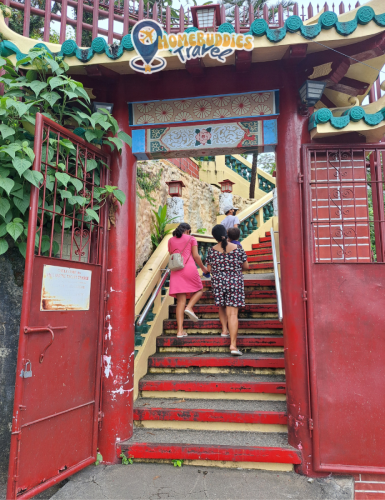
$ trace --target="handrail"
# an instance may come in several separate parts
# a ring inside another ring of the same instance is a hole
[[[241,219],[240,218],[240,223],[241,223],[247,219],[252,215],[257,212],[265,206],[273,201],[273,195],[270,196],[272,197],[261,204],[253,211],[249,213]]]
[[[155,289],[153,293],[145,307],[138,320],[137,321],[137,326],[141,326],[146,317],[154,302],[159,292],[162,288],[167,279],[167,278],[170,273],[170,269],[166,269],[163,271],[165,271],[158,285]]]
[[[282,303],[281,290],[280,285],[280,281],[278,269],[278,266],[276,250],[274,234],[274,231],[273,226],[270,231],[271,237],[272,246],[273,262],[274,266],[275,284],[277,298],[278,312],[278,318],[281,322],[283,318]]]

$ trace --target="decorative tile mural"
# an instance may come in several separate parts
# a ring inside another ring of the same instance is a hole
[[[225,154],[232,152],[238,153],[256,151],[263,152],[272,149],[277,143],[277,119],[268,120],[241,121],[231,122],[217,122],[199,125],[163,127],[133,130],[133,152],[140,160],[174,157],[188,157]]]
[[[222,120],[259,117],[278,114],[278,91],[266,91],[264,92],[224,95],[173,100],[154,101],[129,103],[129,118],[130,126],[137,127],[152,125],[172,124],[186,122],[194,122],[210,120]]]

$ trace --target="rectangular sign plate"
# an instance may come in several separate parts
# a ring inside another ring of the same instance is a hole
[[[45,265],[43,274],[41,300],[40,311],[89,310],[90,304],[90,299],[91,279],[92,271],[80,269],[57,266]]]

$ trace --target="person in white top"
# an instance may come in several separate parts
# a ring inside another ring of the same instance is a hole
[[[236,227],[237,228],[240,223],[240,222],[237,216],[236,218],[236,213],[237,209],[232,204],[228,204],[230,205],[224,206],[224,211],[226,216],[224,220],[221,223],[226,229],[227,230],[231,228]]]

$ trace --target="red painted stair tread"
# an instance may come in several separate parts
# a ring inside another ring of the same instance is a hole
[[[131,439],[120,443],[117,448],[118,455],[123,451],[128,455],[136,458],[159,459],[209,460],[224,461],[236,461],[281,463],[300,464],[300,453],[287,443],[287,433],[258,433],[181,430],[183,431],[137,428]]]
[[[246,291],[248,287],[253,287],[259,287],[257,286],[266,287],[274,287],[275,290],[275,283],[274,279],[270,279],[258,278],[257,276],[253,275],[251,279],[247,279],[247,275],[244,275],[244,283]],[[211,288],[211,280],[202,280],[202,284],[204,288]]]
[[[285,412],[268,412],[246,411],[204,409],[190,409],[160,408],[152,407],[150,408],[134,408],[134,420],[140,421],[144,420],[157,421],[184,421],[207,422],[218,422],[254,424],[258,423],[263,424],[272,424],[287,425],[287,416]]]
[[[194,367],[240,367],[263,368],[284,368],[284,361],[283,354],[267,353],[255,353],[249,354],[247,353],[240,357],[236,357],[229,354],[222,353],[195,355],[188,353],[176,353],[176,355],[170,355],[170,353],[158,353],[148,358],[148,366],[151,368],[171,368]]]
[[[197,377],[195,380],[187,380],[181,377],[180,379],[142,379],[139,383],[139,391],[166,391],[203,392],[211,392],[215,393],[219,392],[230,393],[255,393],[282,394],[286,394],[286,383],[282,381],[270,382],[272,381],[233,381],[230,379],[225,381],[221,380],[210,381],[201,379]]]
[[[256,319],[239,319],[239,329],[248,329],[248,330],[261,328],[270,329],[282,329],[282,324],[279,320],[267,318],[258,318]],[[189,329],[220,329],[221,325],[220,321],[215,319],[200,319],[199,321],[195,322],[188,320],[184,320],[184,328]],[[177,324],[176,320],[169,320],[164,320],[164,330],[177,329]]]
[[[277,304],[271,304],[263,303],[261,304],[248,304],[244,307],[239,308],[239,312],[261,313],[268,312],[277,313],[278,309]],[[194,308],[194,312],[198,314],[207,313],[218,313],[219,307],[212,304],[197,304]],[[170,314],[176,314],[176,305],[174,306],[170,306],[169,310]]]
[[[249,263],[254,262],[262,262],[273,261],[273,256],[271,255],[259,255],[257,256],[248,256],[247,260]]]
[[[186,347],[213,347],[230,346],[230,339],[219,336],[213,337],[196,336],[190,335],[183,338],[178,338],[175,336],[161,336],[157,337],[157,347],[173,347],[177,346]],[[285,344],[282,336],[277,337],[269,336],[238,336],[237,341],[238,347],[281,347]]]
[[[260,237],[259,239],[259,243],[271,242],[271,236],[269,235],[270,236]]]
[[[269,263],[265,263],[255,264],[251,263],[249,264],[249,268],[250,270],[257,269],[273,269],[273,262]]]
[[[254,250],[250,250],[245,252],[247,256],[266,255],[272,255],[272,248],[270,247],[265,247],[267,248],[263,248]]]
[[[267,242],[255,244],[252,244],[252,248],[253,250],[261,248],[265,248],[270,247],[271,249],[271,241]]]

